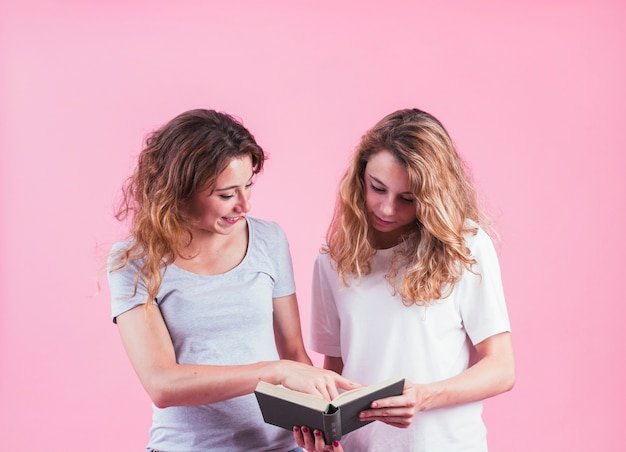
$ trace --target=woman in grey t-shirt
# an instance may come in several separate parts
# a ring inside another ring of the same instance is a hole
[[[108,264],[113,320],[118,326],[124,347],[141,382],[152,400],[154,413],[147,450],[172,451],[288,451],[297,448],[291,432],[264,423],[253,393],[257,383],[261,380],[332,399],[340,389],[352,389],[355,384],[333,372],[313,367],[303,345],[290,253],[285,235],[277,224],[248,217],[250,192],[256,175],[262,170],[265,154],[248,130],[229,115],[208,110],[192,110],[178,116],[149,136],[139,158],[137,168],[124,184],[122,201],[116,216],[120,220],[131,219],[130,238],[113,246]]]

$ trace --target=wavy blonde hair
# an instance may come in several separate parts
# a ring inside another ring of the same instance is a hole
[[[141,151],[135,171],[123,184],[121,201],[115,216],[120,222],[130,218],[131,245],[114,256],[108,271],[122,270],[132,259],[142,262],[135,279],[134,296],[140,280],[145,284],[148,296],[147,301],[154,300],[161,285],[163,268],[172,263],[178,255],[181,247],[192,242],[192,233],[188,221],[181,207],[183,202],[198,192],[214,186],[219,175],[233,159],[251,156],[255,175],[262,170],[266,156],[249,131],[237,120],[227,114],[211,110],[197,109],[182,113],[148,136],[145,148]]]
[[[329,253],[343,284],[348,285],[347,275],[359,278],[371,272],[370,260],[376,251],[371,240],[372,229],[368,222],[365,197],[366,185],[364,179],[365,168],[371,156],[382,150],[391,152],[408,173],[410,189],[416,200],[416,219],[414,231],[404,236],[401,244],[395,252],[387,278],[406,305],[428,305],[449,295],[465,269],[471,272],[474,261],[463,235],[477,232],[476,225],[487,226],[488,219],[477,203],[477,195],[467,169],[444,126],[432,115],[417,109],[403,109],[387,115],[362,137],[351,162],[340,183],[334,214],[326,235],[327,243],[321,251]]]

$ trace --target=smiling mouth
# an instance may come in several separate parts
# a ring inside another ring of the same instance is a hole
[[[240,220],[244,218],[243,216],[238,216],[234,217],[223,217],[225,221],[232,224],[236,223]]]

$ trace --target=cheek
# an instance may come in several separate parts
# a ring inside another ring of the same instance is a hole
[[[365,194],[365,204],[367,209],[370,210],[376,205],[376,197],[374,193],[372,193],[372,191],[368,189]]]
[[[195,219],[200,220],[204,219],[213,215],[216,211],[217,206],[213,203],[209,201],[200,202],[195,204],[191,213]]]
[[[413,205],[407,205],[402,208],[402,216],[404,220],[408,223],[415,221],[417,219],[415,206]]]

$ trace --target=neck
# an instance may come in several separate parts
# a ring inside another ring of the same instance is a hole
[[[419,230],[417,230],[413,227],[403,229],[391,232],[383,233],[375,230],[371,232],[370,241],[375,249],[387,249],[395,247],[407,237],[413,234],[419,235]]]
[[[242,222],[242,225],[227,235],[203,232],[199,234],[194,234],[192,242],[187,246],[180,250],[180,255],[175,261],[176,265],[186,270],[200,274],[211,275],[224,273],[230,270],[239,264],[245,256],[248,244],[248,231],[246,222]]]

